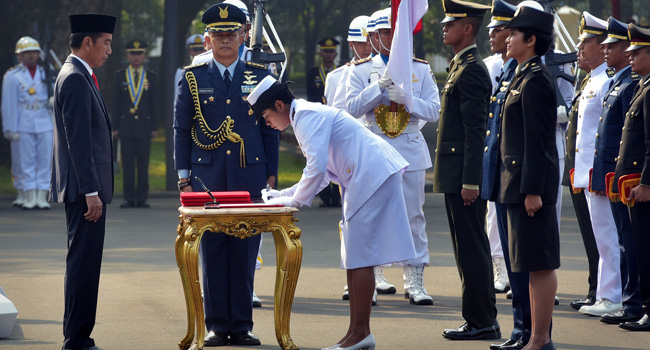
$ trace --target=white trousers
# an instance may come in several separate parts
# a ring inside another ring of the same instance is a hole
[[[585,192],[595,238],[600,257],[599,261],[598,280],[596,299],[608,299],[615,303],[620,303],[622,299],[622,292],[620,270],[620,248],[617,230],[611,210],[608,197],[595,195],[587,190]]]
[[[19,146],[20,141],[10,141],[11,157],[11,172],[13,183],[13,187],[18,190],[22,190],[24,188],[23,185],[24,180],[23,177],[20,164],[21,163],[20,152],[20,144]]]
[[[499,258],[503,258],[503,252],[499,234],[498,229],[496,214],[495,204],[491,201],[487,201],[486,226],[486,230],[490,246],[491,253],[492,259]]]
[[[23,177],[23,190],[49,190],[50,186],[51,171],[50,167],[52,155],[53,139],[53,131],[39,133],[20,133],[20,139],[19,143],[20,151],[20,164]]]
[[[425,231],[426,225],[426,221],[423,210],[425,198],[424,188],[425,184],[425,170],[419,171],[406,171],[403,175],[403,192],[406,204],[406,209],[416,254],[416,258],[405,261],[402,265],[421,267],[429,265],[428,239]]]

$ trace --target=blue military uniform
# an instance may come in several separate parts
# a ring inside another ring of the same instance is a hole
[[[209,62],[187,67],[178,86],[174,119],[175,165],[180,177],[190,177],[192,188],[197,190],[201,188],[194,177],[199,177],[211,191],[248,191],[253,196],[260,196],[261,190],[266,186],[268,176],[277,176],[278,162],[279,136],[278,132],[257,121],[247,101],[247,96],[262,79],[269,74],[266,65],[238,60],[227,68],[212,58]],[[240,334],[249,334],[253,327],[252,314],[253,281],[260,236],[243,239],[220,234],[206,234],[202,240],[200,254],[202,262],[206,329],[218,335],[215,345],[226,345],[230,336],[229,344],[252,345],[256,344],[236,342]],[[245,15],[237,7],[227,4],[218,4],[207,10],[201,18],[211,32],[230,32],[238,30],[245,21]],[[180,173],[191,171],[191,176]]]

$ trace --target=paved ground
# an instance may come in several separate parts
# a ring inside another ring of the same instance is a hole
[[[120,209],[114,204],[109,206],[103,268],[101,280],[97,322],[93,335],[98,345],[107,350],[130,349],[177,349],[176,344],[184,334],[186,325],[184,300],[173,249],[176,234],[178,197],[172,193],[153,195],[150,209]],[[7,197],[0,199],[0,285],[19,309],[19,318],[9,339],[0,339],[0,349],[60,349],[62,338],[63,276],[66,248],[64,208],[58,204],[50,211],[24,211],[11,208]],[[489,341],[462,342],[445,340],[440,336],[443,329],[458,326],[463,322],[460,315],[460,284],[452,253],[442,195],[428,194],[425,208],[432,266],[425,271],[425,285],[435,300],[434,306],[416,307],[401,298],[401,286],[396,295],[379,297],[379,306],[373,308],[371,326],[378,343],[377,349],[488,349]],[[303,349],[319,349],[333,344],[347,329],[348,315],[347,304],[339,299],[346,276],[339,268],[339,242],[337,226],[341,210],[317,207],[317,200],[314,208],[305,208],[298,214],[304,248],[304,258],[292,315],[292,338]],[[561,349],[649,349],[650,333],[630,333],[582,315],[571,309],[568,303],[586,293],[586,260],[568,196],[565,193],[561,235],[562,268],[558,270],[560,303],[554,314],[554,343]],[[273,241],[270,234],[265,234],[263,248],[265,266],[256,276],[256,290],[265,306],[254,311],[255,332],[264,344],[256,349],[278,349],[273,328],[272,294],[275,272]],[[502,293],[497,296],[500,323],[505,338],[513,326],[509,302]],[[401,278],[401,268],[387,268],[388,280],[398,285]]]

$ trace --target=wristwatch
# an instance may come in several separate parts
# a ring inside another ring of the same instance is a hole
[[[179,180],[177,183],[179,191],[182,191],[183,188],[191,185],[189,180],[185,181]]]

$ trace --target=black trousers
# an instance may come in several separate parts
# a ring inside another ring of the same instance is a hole
[[[582,192],[575,194],[571,190],[571,197],[585,248],[588,261],[589,270],[588,281],[589,288],[587,296],[595,299],[596,296],[599,258],[599,254],[594,235],[588,207],[584,192]]]
[[[497,314],[493,279],[493,270],[488,238],[485,229],[486,202],[478,198],[471,206],[464,206],[461,194],[445,194],[445,202],[449,223],[453,250],[462,285],[462,317],[472,326],[479,329],[494,325]]]
[[[94,341],[90,336],[94,327],[95,323],[101,265],[105,232],[106,205],[103,206],[103,213],[99,220],[95,223],[86,220],[83,215],[87,212],[87,206],[85,201],[81,202],[65,203],[68,243],[68,252],[66,258],[66,269],[64,281],[64,290],[65,308],[63,321],[64,349],[81,349],[94,346]]]
[[[121,147],[121,151],[123,174],[123,185],[124,199],[129,202],[142,203],[147,200],[149,185],[149,171],[148,173],[151,145],[151,138],[147,137],[120,137]],[[136,167],[137,169],[137,186],[136,183]]]
[[[321,198],[322,202],[322,206],[341,206],[341,197],[339,187],[338,185],[331,183],[326,187],[319,193],[319,197]]]
[[[637,265],[639,277],[639,290],[645,315],[650,316],[650,227],[650,202],[635,202],[634,206],[630,209],[631,219],[637,251]]]

